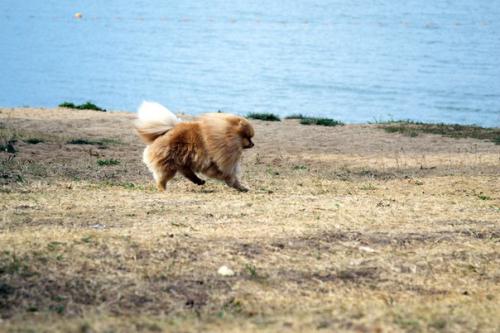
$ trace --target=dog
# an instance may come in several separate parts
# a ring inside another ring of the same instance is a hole
[[[152,173],[159,191],[165,191],[167,183],[178,172],[197,185],[202,185],[206,182],[199,178],[196,173],[200,173],[212,178],[224,181],[229,186],[243,192],[248,192],[248,188],[242,185],[239,179],[240,165],[243,149],[248,149],[254,146],[252,139],[255,133],[253,128],[249,121],[242,117],[224,113],[211,113],[205,114],[193,121],[182,121],[166,108],[156,102],[143,102],[138,109],[138,117],[135,123],[135,128],[138,135],[147,145],[143,154],[143,161]]]

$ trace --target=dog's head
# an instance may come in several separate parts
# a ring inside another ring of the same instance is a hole
[[[255,133],[253,127],[248,120],[240,116],[223,113],[206,113],[201,119],[202,122],[209,125],[213,134],[222,129],[225,136],[225,140],[230,140],[225,143],[230,143],[232,148],[235,143],[244,149],[252,148],[254,145],[252,139]]]
[[[251,141],[255,133],[253,128],[249,121],[243,118],[241,118],[239,122],[237,131],[241,139],[242,148],[244,149],[248,149],[253,147],[254,145],[255,144]]]

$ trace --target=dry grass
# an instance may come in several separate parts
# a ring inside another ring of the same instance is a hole
[[[213,180],[200,188],[181,178],[175,178],[165,193],[157,193],[141,160],[142,145],[131,131],[131,114],[52,109],[0,109],[0,122],[5,130],[21,133],[15,141],[16,154],[0,152],[0,331],[54,332],[169,331],[187,332],[290,331],[425,332],[497,332],[500,327],[500,260],[499,249],[500,225],[500,147],[491,142],[472,139],[456,139],[424,134],[414,137],[387,133],[373,125],[348,125],[341,127],[301,126],[296,119],[273,123],[256,120],[256,147],[245,154],[243,179],[253,190],[243,195]],[[216,270],[224,264],[237,273],[231,277],[219,276]],[[41,137],[44,141],[32,145],[22,138]],[[116,160],[121,163],[98,165],[98,160]],[[72,139],[88,140],[90,144],[69,144]]]
[[[431,123],[424,123],[407,120],[405,121],[396,121],[380,122],[378,123],[379,127],[384,129],[387,133],[401,133],[408,136],[414,137],[422,133],[438,134],[441,135],[456,138],[473,138],[492,141],[496,144],[500,144],[500,128],[488,128],[472,125],[464,125],[439,123],[435,124]]]

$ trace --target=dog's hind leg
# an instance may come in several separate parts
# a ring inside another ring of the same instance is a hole
[[[159,170],[154,173],[154,177],[156,181],[157,189],[161,192],[165,191],[167,182],[172,179],[175,175],[177,170],[173,169],[162,169],[164,170]]]
[[[191,169],[187,168],[184,168],[179,171],[184,175],[184,176],[194,183],[198,185],[202,185],[205,184],[205,181],[199,178]]]

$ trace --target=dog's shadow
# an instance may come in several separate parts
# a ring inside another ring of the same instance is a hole
[[[216,190],[214,189],[202,189],[196,192],[200,193],[204,193],[207,194],[216,192]]]

